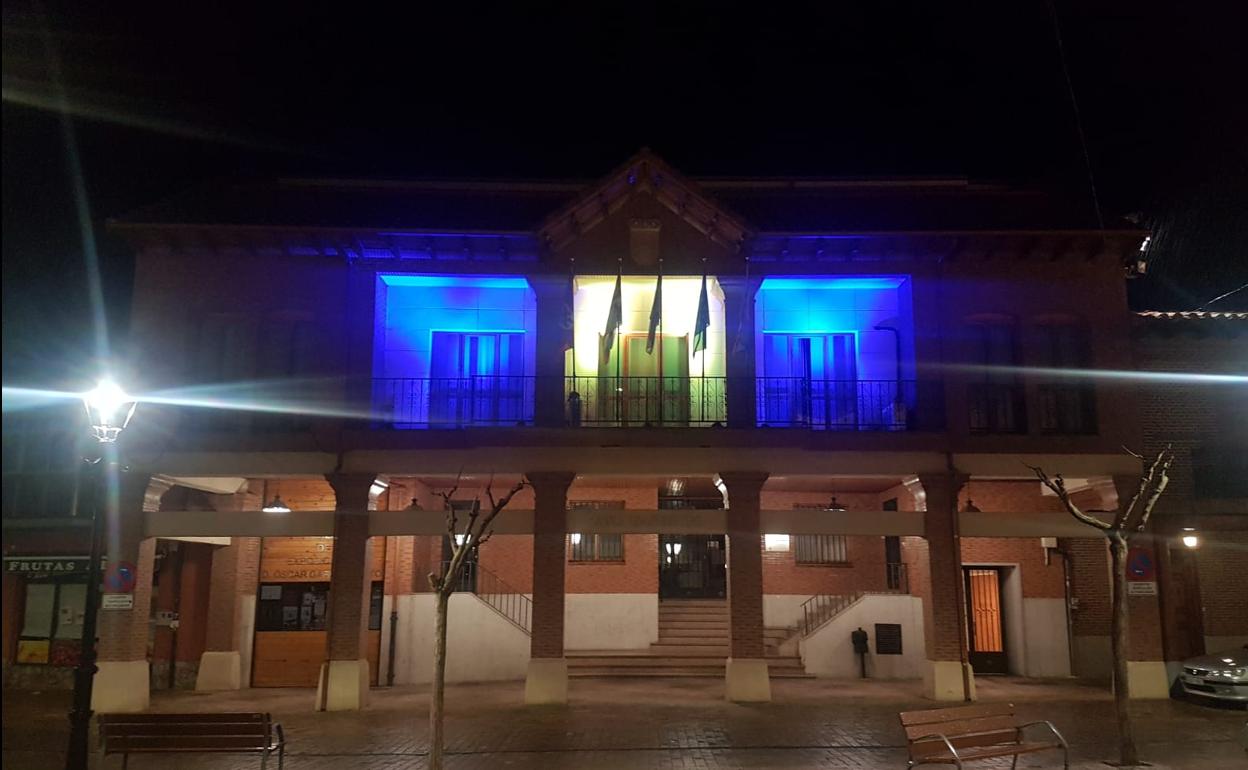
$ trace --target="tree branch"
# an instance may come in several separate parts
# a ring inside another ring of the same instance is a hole
[[[487,541],[493,533],[492,526],[495,519],[508,505],[516,494],[528,485],[528,481],[523,478],[514,485],[504,497],[496,500],[490,492],[491,506],[491,511],[481,520],[476,540],[478,545]]]
[[[1171,445],[1167,444],[1166,448],[1161,451],[1153,461],[1152,467],[1156,469],[1159,464],[1157,481],[1143,507],[1141,518],[1136,528],[1136,532],[1143,532],[1158,500],[1168,485],[1169,480],[1168,471],[1174,459],[1174,454],[1171,450]]]
[[[1042,468],[1024,463],[1036,476],[1039,480],[1057,496],[1064,506],[1075,518],[1083,523],[1101,530],[1111,530],[1111,525],[1081,510],[1072,500],[1065,486],[1064,479],[1060,473],[1051,479]]]

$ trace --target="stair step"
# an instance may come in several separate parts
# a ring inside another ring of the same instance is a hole
[[[729,652],[729,646],[725,644],[666,644],[660,643],[651,645],[650,650],[654,655],[696,655],[727,656]]]
[[[727,599],[661,599],[659,603],[660,608],[667,607],[696,606],[708,606],[727,607]]]
[[[663,677],[678,678],[722,678],[725,674],[725,667],[707,668],[664,668],[596,666],[583,668],[569,669],[568,674],[569,678],[612,677],[627,678]],[[810,679],[815,677],[803,671],[783,670],[769,670],[769,677],[775,679]]]
[[[682,636],[670,637],[661,634],[658,640],[655,644],[659,645],[676,646],[703,646],[707,645],[725,647],[729,646],[729,639],[727,635],[711,636]]]

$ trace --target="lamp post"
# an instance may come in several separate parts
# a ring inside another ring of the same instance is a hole
[[[100,450],[100,456],[90,462],[99,468],[100,478],[93,479],[91,498],[91,537],[87,584],[79,664],[74,673],[73,706],[70,715],[70,732],[66,758],[66,770],[86,770],[89,753],[89,736],[93,680],[96,670],[96,630],[100,599],[103,524],[105,517],[100,514],[99,483],[107,483],[108,474],[117,472],[119,465],[116,441],[133,416],[137,403],[111,380],[104,380],[82,397],[92,434]]]

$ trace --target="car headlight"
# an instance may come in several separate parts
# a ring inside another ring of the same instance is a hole
[[[1248,668],[1241,668],[1225,669],[1213,673],[1217,676],[1232,679],[1244,679],[1247,674],[1248,676]]]

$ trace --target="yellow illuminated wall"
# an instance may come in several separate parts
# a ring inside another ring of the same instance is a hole
[[[599,370],[599,340],[605,329],[616,278],[612,276],[578,276],[574,283],[575,345],[575,370],[568,373],[577,376],[596,376]],[[701,284],[701,276],[666,276],[663,280],[662,334],[667,338],[686,337],[691,351]],[[723,292],[716,278],[707,276],[710,320],[706,351],[690,354],[689,376],[725,377],[725,313]],[[622,302],[623,312],[621,335],[647,334],[656,281],[656,277],[624,277],[622,281]]]

